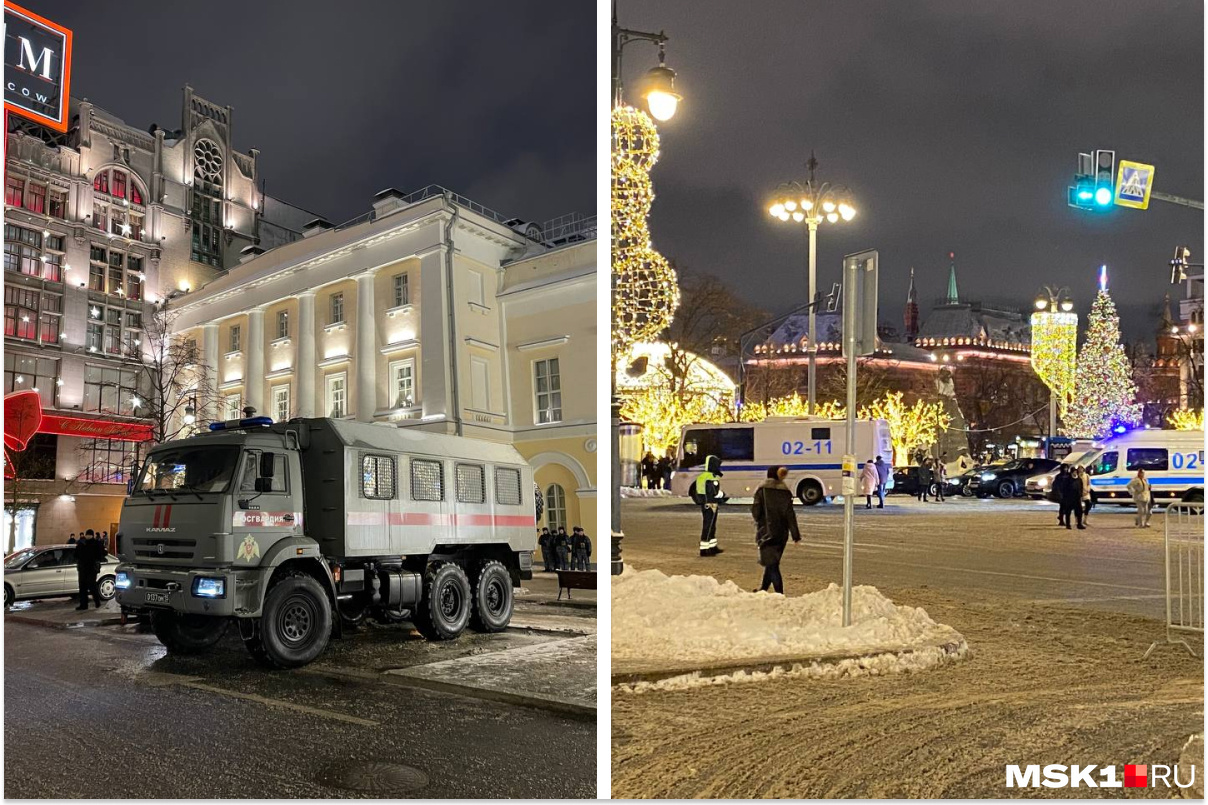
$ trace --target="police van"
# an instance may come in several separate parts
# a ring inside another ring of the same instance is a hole
[[[1155,501],[1176,501],[1190,488],[1204,485],[1204,432],[1200,430],[1173,430],[1139,429],[1118,436],[1106,441],[1090,462],[1092,496],[1098,502],[1131,503],[1131,496],[1126,488],[1139,469],[1143,469],[1150,483]]]
[[[785,483],[804,505],[814,505],[829,497],[840,494],[843,454],[846,442],[847,421],[805,417],[771,417],[761,422],[689,425],[682,430],[672,482],[672,493],[678,496],[691,496],[692,481],[704,470],[706,458],[711,455],[718,456],[722,463],[721,492],[728,497],[751,497],[767,477],[767,469],[776,464],[789,468]],[[867,460],[879,456],[892,468],[893,454],[888,422],[879,419],[855,421],[855,437],[857,469]],[[886,488],[893,484],[891,472]]]

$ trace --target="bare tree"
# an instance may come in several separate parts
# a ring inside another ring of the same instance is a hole
[[[157,444],[188,436],[197,428],[205,424],[202,420],[207,412],[217,412],[219,399],[215,377],[216,367],[206,366],[200,359],[196,343],[173,332],[173,324],[178,314],[162,306],[152,315],[145,329],[146,347],[138,386],[146,390],[147,398],[140,413],[152,425],[152,442]],[[259,382],[262,378],[250,378],[250,382]]]
[[[1029,432],[1038,435],[1046,435],[1048,430],[1048,389],[1029,367],[1004,361],[973,358],[962,363],[955,373],[955,386],[960,406],[968,423],[970,448],[975,455],[984,451],[987,443],[992,440],[998,443],[1013,434]]]

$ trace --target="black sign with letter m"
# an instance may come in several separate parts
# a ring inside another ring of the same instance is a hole
[[[6,0],[4,7],[4,106],[7,111],[29,118],[59,132],[66,132],[69,96],[72,32]]]

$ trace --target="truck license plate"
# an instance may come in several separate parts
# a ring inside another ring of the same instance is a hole
[[[145,603],[152,604],[152,603],[169,604],[169,594],[165,592],[147,592],[145,598]]]

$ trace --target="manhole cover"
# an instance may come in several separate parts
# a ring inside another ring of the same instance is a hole
[[[339,764],[327,767],[317,775],[316,780],[321,784],[346,790],[362,792],[406,792],[418,790],[428,785],[428,776],[418,769],[403,765],[379,762],[363,762]]]

